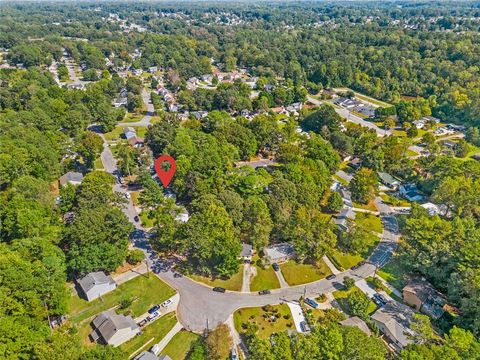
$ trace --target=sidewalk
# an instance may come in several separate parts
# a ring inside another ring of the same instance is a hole
[[[116,275],[113,276],[113,278],[117,284],[118,285],[119,285],[128,281],[140,275],[147,273],[147,267],[144,261],[140,265],[124,273]]]
[[[289,287],[289,285],[286,281],[280,269],[279,271],[275,271],[275,273],[278,279],[280,284],[280,288],[285,288]]]

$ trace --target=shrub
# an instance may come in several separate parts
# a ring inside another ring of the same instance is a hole
[[[131,250],[128,254],[126,259],[129,264],[134,265],[139,263],[144,260],[145,255],[144,254],[142,250],[136,249],[135,250]]]

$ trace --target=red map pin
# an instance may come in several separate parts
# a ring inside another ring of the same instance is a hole
[[[176,163],[174,159],[170,156],[167,154],[163,154],[155,160],[155,168],[156,172],[162,183],[165,188],[168,187],[168,186],[172,179],[175,173],[176,169]],[[162,169],[162,165],[164,162],[168,162],[170,164],[170,168],[167,170]]]

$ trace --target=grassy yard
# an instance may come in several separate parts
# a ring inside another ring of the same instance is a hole
[[[188,275],[192,279],[206,284],[213,287],[219,286],[224,288],[228,290],[236,291],[240,291],[242,286],[243,278],[243,264],[237,273],[227,279],[212,278],[195,274]]]
[[[256,266],[257,274],[251,281],[250,286],[250,291],[258,291],[266,289],[275,289],[280,287],[278,279],[273,269],[270,265],[265,269],[259,266]]]
[[[122,137],[122,136],[125,126],[116,126],[115,129],[110,132],[104,134],[106,140],[109,141],[117,141],[125,138]],[[137,137],[143,138],[145,135],[148,128],[144,126],[135,126],[133,127],[136,131]]]
[[[103,162],[102,161],[100,156],[99,158],[97,158],[94,162],[94,169],[97,170],[103,170],[104,168]]]
[[[125,343],[120,346],[120,349],[124,351],[129,355],[132,355],[138,352],[145,350],[149,348],[162,339],[173,327],[177,321],[175,313],[169,313],[150,324],[142,328],[142,332],[141,335],[137,336]],[[143,346],[148,343],[143,350]],[[151,341],[149,340],[154,339]]]
[[[128,123],[132,123],[139,122],[144,116],[144,114],[142,113],[127,113],[125,117],[121,122]]]
[[[134,191],[130,192],[131,197],[134,205],[137,206],[139,205],[139,198],[138,200],[140,193],[140,191]]]
[[[346,180],[335,174],[333,176],[334,180],[338,181],[340,184],[345,185],[346,185],[347,187],[348,183]]]
[[[184,360],[190,350],[192,345],[198,340],[200,336],[194,333],[182,330],[173,337],[166,347],[162,350],[161,354],[167,355],[173,360]]]
[[[301,264],[291,260],[286,263],[280,265],[281,270],[284,277],[287,283],[292,286],[312,282],[321,279],[332,273],[323,260],[318,261],[315,265],[311,264]]]
[[[175,294],[175,291],[155,276],[151,275],[151,277],[139,276],[123,284],[119,285],[117,289],[103,296],[103,300],[97,299],[89,302],[72,293],[69,304],[71,319],[74,323],[79,323],[105,310],[118,306],[122,299],[129,299],[133,300],[130,306],[119,312],[128,313],[136,317],[146,312],[151,306],[161,303]]]
[[[380,196],[384,203],[391,206],[406,207],[410,206],[410,204],[407,200],[398,198],[394,196],[390,195],[386,193],[386,194]]]
[[[343,311],[347,313],[348,314],[350,314],[348,305],[346,302],[346,298],[352,293],[357,291],[361,292],[361,290],[357,287],[355,286],[349,290],[338,290],[334,292],[333,291],[333,295],[338,302]],[[371,315],[378,308],[372,300],[370,300],[369,303],[367,310],[368,314]]]
[[[357,224],[365,226],[368,229],[377,233],[382,233],[383,229],[383,226],[380,217],[371,214],[359,212],[356,213],[355,221]]]
[[[258,326],[257,335],[263,339],[267,339],[271,334],[281,332],[290,329],[295,330],[295,326],[289,309],[286,304],[272,306],[270,305],[263,307],[245,308],[237,310],[234,314],[234,321],[236,330],[240,333],[244,333],[246,331],[245,326],[249,323]]]
[[[353,202],[354,207],[357,208],[373,211],[378,211],[378,210],[375,205],[374,201],[372,200],[367,204],[363,204],[355,202]]]
[[[377,271],[377,274],[398,290],[402,292],[402,289],[406,284],[408,280],[407,278],[408,272],[404,267],[401,262],[398,256],[394,256],[384,267]]]
[[[143,211],[140,213],[140,217],[142,225],[146,228],[150,228],[154,226],[154,218],[150,217],[152,216],[152,213],[149,211]]]
[[[357,264],[361,261],[364,260],[362,256],[353,254],[345,253],[337,249],[333,249],[335,250],[330,251],[328,255],[331,260],[339,270],[343,270],[348,269]]]

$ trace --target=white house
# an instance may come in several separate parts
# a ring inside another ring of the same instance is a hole
[[[267,259],[272,263],[279,262],[283,262],[287,261],[295,256],[295,252],[292,244],[286,243],[280,243],[278,244],[272,245],[264,248],[264,253]]]
[[[102,272],[93,272],[86,275],[82,278],[76,280],[79,286],[88,301],[91,301],[115,289],[117,285],[111,276],[107,276]]]

